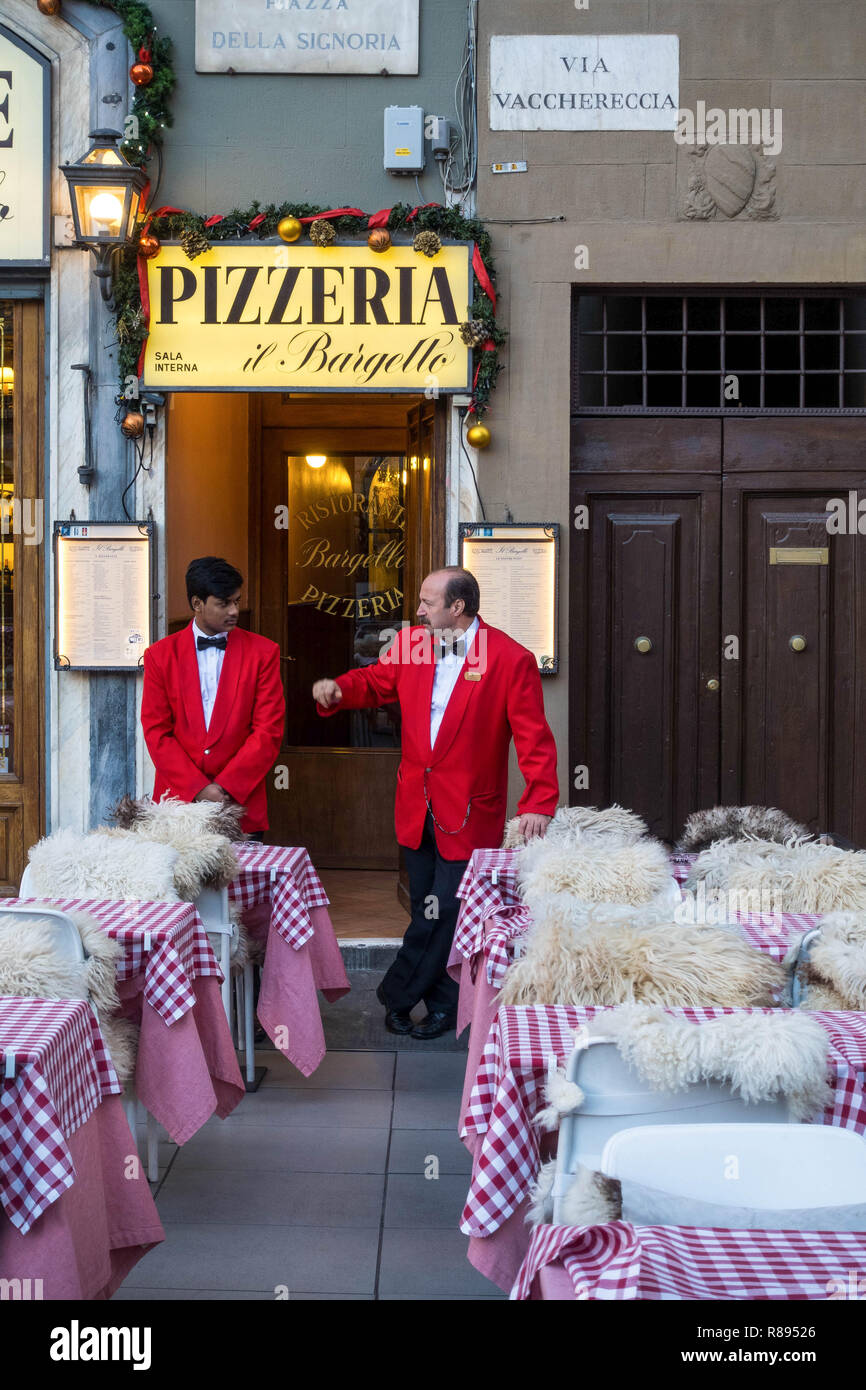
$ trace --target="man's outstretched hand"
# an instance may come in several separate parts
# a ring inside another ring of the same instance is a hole
[[[329,679],[322,679],[315,683],[312,690],[312,694],[315,701],[326,709],[333,708],[342,700],[342,692],[336,681]]]
[[[522,814],[519,820],[519,829],[525,841],[544,836],[552,817],[533,813]]]

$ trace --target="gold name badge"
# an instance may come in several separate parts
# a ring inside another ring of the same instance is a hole
[[[481,672],[467,671],[464,675],[464,679],[468,681],[472,681],[476,682],[481,680]]]

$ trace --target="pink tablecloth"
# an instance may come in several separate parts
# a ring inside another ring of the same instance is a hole
[[[542,1103],[541,1093],[551,1054],[562,1064],[573,1048],[573,1030],[600,1011],[596,1009],[534,1006],[499,1010],[487,1040],[464,1122],[467,1133],[475,1135],[473,1173],[461,1228],[470,1238],[469,1259],[478,1269],[503,1287],[510,1287],[528,1245],[529,1233],[522,1222],[528,1192],[538,1170],[541,1153],[533,1119]],[[835,1092],[833,1101],[822,1121],[866,1133],[866,1015],[824,1012],[811,1015],[828,1033],[830,1069]],[[738,1009],[678,1009],[668,1011],[698,1023]]]
[[[74,1172],[73,1184],[38,1218],[25,1236],[0,1214],[0,1275],[6,1281],[23,1281],[13,1296],[26,1299],[83,1300],[110,1298],[136,1263],[165,1237],[144,1171],[139,1160],[120,1097],[109,1094],[68,1140],[68,1151]]]
[[[61,898],[47,900],[56,908],[86,912],[124,947],[116,972],[122,1014],[141,1025],[134,1083],[137,1097],[177,1143],[183,1144],[215,1113],[222,1119],[236,1107],[245,1092],[220,994],[221,971],[200,918],[192,903],[84,900]]]
[[[351,990],[329,913],[327,896],[305,848],[247,845],[239,847],[241,871],[231,895],[244,906],[243,922],[252,936],[267,942],[257,1009],[259,1020],[276,1047],[307,1077],[319,1067],[326,1050],[317,989],[332,1003]]]
[[[866,1232],[824,1232],[729,1230],[655,1226],[639,1227],[618,1220],[604,1225],[579,1227],[547,1226],[537,1227],[511,1293],[513,1299],[541,1298],[590,1300],[679,1299],[718,1300],[822,1300],[848,1296],[851,1272],[866,1269]]]

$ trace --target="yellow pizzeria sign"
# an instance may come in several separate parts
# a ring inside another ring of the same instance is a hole
[[[323,250],[313,245],[222,243],[190,262],[179,243],[164,243],[158,255],[147,262],[150,326],[143,373],[145,385],[162,389],[464,391],[471,386],[471,349],[462,342],[458,326],[472,315],[471,245],[463,243],[446,244],[432,259],[399,244],[378,255],[364,245],[342,243]]]

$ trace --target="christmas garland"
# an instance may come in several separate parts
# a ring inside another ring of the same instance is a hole
[[[257,201],[250,208],[206,217],[178,209],[160,209],[148,216],[144,229],[144,236],[180,241],[190,261],[207,251],[213,243],[244,238],[253,242],[275,237],[279,224],[291,217],[310,227],[313,243],[328,244],[321,225],[332,226],[335,236],[366,238],[373,228],[384,228],[391,232],[413,233],[418,254],[435,254],[440,237],[473,243],[475,290],[469,322],[461,326],[461,337],[473,346],[475,365],[470,412],[480,419],[489,406],[490,397],[503,366],[498,353],[508,334],[496,323],[495,273],[489,234],[481,220],[463,217],[456,209],[432,203],[416,209],[409,204],[398,204],[369,216],[358,209],[324,209],[311,204],[271,203],[264,207]],[[114,287],[121,381],[139,373],[139,364],[148,333],[148,316],[142,300],[143,261],[132,247],[123,254]]]
[[[189,211],[161,209],[148,214],[143,231],[153,236],[180,240],[190,260],[203,253],[215,242],[245,238],[259,241],[276,236],[279,222],[293,216],[311,228],[311,240],[322,246],[335,236],[364,238],[375,228],[414,233],[418,254],[435,255],[440,237],[473,243],[475,290],[470,319],[461,326],[461,338],[473,348],[474,364],[471,413],[479,420],[486,410],[502,366],[498,351],[508,336],[496,322],[495,274],[489,234],[480,219],[464,218],[456,209],[433,204],[413,208],[410,204],[396,204],[369,217],[358,209],[324,209],[314,205],[289,203],[261,205],[258,201],[247,210],[206,217]],[[127,160],[143,167],[151,147],[162,145],[162,131],[173,123],[169,103],[176,83],[170,38],[159,36],[150,7],[142,0],[88,0],[93,5],[114,11],[122,21],[123,32],[139,60],[129,72],[136,88],[132,109],[132,134],[120,145]],[[149,327],[146,300],[146,277],[137,248],[129,248],[120,255],[115,282],[114,294],[121,386],[138,374]]]

